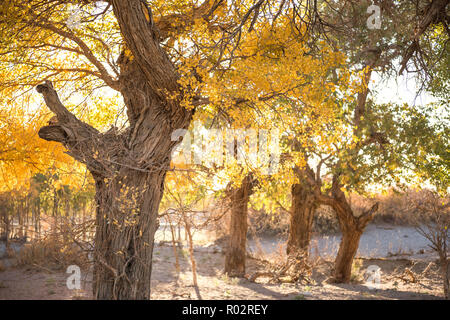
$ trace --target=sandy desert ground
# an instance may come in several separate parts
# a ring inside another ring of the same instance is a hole
[[[314,269],[308,280],[300,283],[286,283],[274,282],[268,277],[261,277],[252,282],[248,278],[258,271],[267,270],[270,266],[268,261],[281,258],[275,249],[270,253],[263,253],[264,249],[260,247],[259,252],[254,252],[255,259],[249,258],[247,264],[247,278],[230,278],[223,274],[224,256],[216,246],[196,245],[195,256],[197,264],[198,288],[193,286],[191,266],[187,247],[178,248],[180,271],[176,271],[173,247],[166,244],[155,246],[152,280],[152,299],[302,299],[442,299],[442,286],[434,256],[428,251],[418,248],[424,254],[418,255],[403,249],[384,257],[365,257],[360,253],[360,257],[355,260],[352,284],[335,284],[330,281],[333,263],[332,256],[322,257],[314,257]],[[0,271],[0,299],[92,299],[91,276],[89,270],[82,271],[82,286],[80,290],[69,290],[66,285],[68,274],[63,270],[51,270],[42,266],[14,266],[14,261],[2,259],[2,271]],[[381,272],[380,283],[374,288],[365,281],[367,268],[372,265],[378,266]]]

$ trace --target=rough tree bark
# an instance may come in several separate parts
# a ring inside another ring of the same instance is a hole
[[[11,206],[9,202],[6,198],[0,198],[0,211],[1,215],[4,225],[4,237],[5,245],[7,251],[8,253],[9,248],[9,244],[10,224],[10,217],[9,217],[11,209]],[[3,236],[1,233],[0,236]]]
[[[342,233],[342,237],[337,255],[335,261],[334,281],[338,282],[347,283],[351,280],[351,272],[353,260],[358,250],[360,238],[365,228],[373,218],[375,213],[378,209],[378,203],[376,203],[368,210],[364,212],[359,216],[355,216],[353,211],[348,202],[343,191],[342,191],[335,178],[333,181],[332,192],[332,198],[331,205],[336,213]]]
[[[290,225],[289,234],[286,251],[288,255],[300,253],[308,256],[311,237],[314,214],[317,208],[317,201],[311,189],[304,184],[294,184],[291,189],[292,203],[291,208]]]
[[[241,186],[230,191],[230,202],[231,212],[229,241],[225,258],[225,273],[230,276],[241,277],[245,275],[246,249],[246,245],[248,226],[247,222],[248,202],[254,186],[255,181],[252,175],[247,175],[243,180]]]
[[[442,275],[443,283],[443,287],[444,295],[445,299],[450,300],[450,277],[449,263],[448,258],[446,254],[441,253],[439,254],[440,266],[440,270]]]
[[[169,168],[171,151],[178,141],[171,141],[171,134],[175,129],[187,129],[193,113],[180,106],[182,94],[178,84],[178,76],[173,65],[159,43],[156,27],[146,19],[145,7],[140,0],[112,0],[113,9],[128,49],[132,55],[123,54],[120,60],[120,76],[113,85],[122,95],[127,108],[127,113],[130,125],[128,129],[120,131],[113,127],[105,133],[101,133],[92,127],[78,119],[64,107],[50,81],[37,86],[37,91],[42,94],[48,107],[57,117],[57,123],[41,128],[38,135],[45,140],[61,142],[66,148],[68,154],[86,165],[95,180],[96,192],[96,234],[95,239],[93,291],[96,299],[149,299],[154,235],[158,225],[157,218],[158,210],[163,191],[163,184],[166,172]]]

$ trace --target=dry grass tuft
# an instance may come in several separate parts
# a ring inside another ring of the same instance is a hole
[[[42,239],[25,245],[17,255],[17,264],[24,266],[33,266],[43,268],[43,269],[48,268],[52,270],[60,270],[65,268],[70,265],[76,265],[81,268],[86,267],[89,263],[88,254],[78,246],[72,242],[66,241],[57,235],[52,235]]]
[[[49,233],[44,237],[40,239],[24,245],[24,246],[16,256],[18,265],[37,267],[43,269],[59,270],[67,268],[70,265],[76,265],[82,268],[86,268],[90,265],[89,253],[92,248],[89,239],[84,239],[84,234],[92,230],[92,222],[77,224],[61,223],[58,229]]]

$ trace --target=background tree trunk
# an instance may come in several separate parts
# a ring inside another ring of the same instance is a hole
[[[36,220],[37,218],[35,227],[37,231],[37,237],[40,238],[41,236],[41,219],[40,217],[41,213],[41,209],[40,200],[38,200],[36,211],[37,213]]]
[[[58,219],[59,209],[58,211],[59,204],[59,200],[56,189],[54,189],[53,192],[53,207],[52,211],[53,221],[53,227],[52,225],[53,231],[52,229],[53,234],[57,234],[58,230]]]
[[[359,245],[360,238],[362,234],[363,230],[359,230],[355,224],[351,217],[346,221],[341,221],[341,218],[339,223],[343,226],[341,229],[342,233],[342,237],[337,255],[335,261],[335,268],[334,277],[337,282],[347,283],[351,280],[351,276],[352,266],[353,260],[357,252]]]
[[[2,219],[4,224],[4,228],[5,244],[6,250],[9,250],[10,220],[11,222],[10,216],[12,212],[11,213],[11,208],[13,207],[6,198],[0,198],[0,213],[2,213]]]
[[[331,191],[331,196],[318,195],[323,204],[330,205],[336,213],[342,234],[342,236],[338,252],[335,261],[334,281],[338,282],[347,283],[351,280],[351,273],[353,260],[358,250],[360,238],[366,226],[373,218],[375,213],[378,209],[378,203],[376,203],[368,210],[364,212],[359,216],[355,216],[351,207],[344,193],[341,189],[338,176],[334,176]]]
[[[24,202],[21,198],[19,201],[18,199],[18,204],[17,217],[18,215],[17,224],[18,222],[17,229],[17,236],[18,238],[22,238],[23,237],[24,229],[23,219],[24,211]]]
[[[353,260],[358,250],[360,238],[367,224],[373,219],[373,214],[378,210],[378,203],[374,204],[370,209],[359,216],[355,216],[342,191],[339,189],[340,195],[335,198],[333,207],[337,215],[342,234],[342,237],[337,255],[335,261],[335,272],[334,277],[336,282],[348,283],[351,279],[351,273]]]
[[[289,236],[286,251],[288,255],[300,252],[307,255],[309,252],[309,246],[311,238],[313,219],[317,207],[317,203],[313,193],[301,184],[294,184],[291,189],[292,203],[291,210]]]
[[[243,180],[241,185],[239,188],[235,188],[230,191],[230,208],[231,206],[230,231],[229,242],[225,258],[225,273],[231,276],[242,277],[245,273],[246,249],[246,245],[248,226],[247,222],[248,204],[249,198],[252,192],[254,181],[252,175],[247,175]]]
[[[10,228],[10,221],[11,221],[9,217],[8,216],[8,212],[5,216],[5,247],[7,251],[9,250],[10,246],[9,240]]]
[[[450,300],[450,288],[449,269],[449,263],[447,255],[441,254],[440,257],[440,262],[441,266],[440,266],[443,282],[443,287],[444,295],[445,299]]]

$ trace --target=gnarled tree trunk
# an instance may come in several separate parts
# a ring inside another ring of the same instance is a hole
[[[96,222],[94,282],[94,296],[98,299],[150,299],[150,281],[152,262],[153,239],[157,226],[157,217],[159,205],[163,192],[163,183],[170,161],[170,155],[175,143],[170,138],[174,129],[169,121],[167,112],[156,104],[147,110],[147,116],[134,125],[133,131],[118,132],[114,130],[101,134],[86,126],[74,117],[62,124],[43,127],[39,133],[42,138],[63,142],[71,155],[85,163],[95,179],[97,208]],[[52,104],[50,97],[57,99],[56,93],[49,84],[38,86],[39,91],[45,95],[48,105]],[[191,116],[181,108],[184,115],[177,123],[182,127],[187,127]],[[136,102],[130,99],[129,103]],[[156,102],[154,98],[151,102]]]
[[[96,228],[94,262],[94,296],[98,299],[149,299],[154,235],[158,225],[157,218],[159,206],[163,192],[163,182],[170,163],[170,157],[172,150],[178,142],[170,139],[174,130],[187,128],[192,118],[192,113],[181,106],[180,102],[183,96],[178,83],[178,75],[167,55],[160,46],[156,28],[151,21],[146,18],[148,8],[140,0],[112,0],[111,2],[127,47],[118,62],[120,69],[119,80],[108,79],[107,83],[122,94],[126,106],[130,127],[122,131],[113,127],[105,133],[101,133],[92,127],[78,119],[64,107],[50,81],[38,86],[36,90],[42,94],[49,109],[56,114],[57,122],[40,129],[39,136],[43,139],[62,143],[68,149],[68,154],[86,165],[95,180],[96,190]]]
[[[129,169],[123,169],[110,181],[96,180],[96,198],[97,204],[95,245],[94,294],[99,299],[150,299],[150,284],[152,265],[152,256],[154,235],[158,227],[157,218],[159,203],[161,199],[163,190],[162,186],[165,174],[164,170],[159,170],[153,174],[147,173],[139,173]]]
[[[355,216],[346,198],[344,193],[340,188],[337,182],[337,179],[334,179],[332,189],[332,195],[333,199],[331,205],[336,213],[342,233],[342,237],[337,255],[335,261],[334,281],[338,282],[347,283],[351,280],[351,273],[353,260],[358,250],[360,238],[366,226],[373,218],[374,213],[378,210],[378,203],[376,203],[368,210],[359,216]]]
[[[230,230],[229,242],[228,245],[225,258],[225,273],[231,276],[243,277],[245,273],[246,251],[246,245],[248,226],[247,222],[248,202],[253,189],[254,181],[253,177],[251,175],[247,175],[243,180],[241,185],[239,188],[235,188],[230,191],[230,205],[231,209]]]
[[[317,202],[313,193],[309,188],[302,184],[294,184],[291,188],[292,203],[291,210],[289,236],[286,251],[288,255],[300,253],[308,256],[311,237],[314,214],[317,208]]]
[[[335,266],[334,279],[338,282],[348,283],[351,279],[351,273],[353,260],[357,252],[359,245],[360,238],[363,232],[363,230],[358,227],[357,220],[354,216],[352,212],[347,212],[345,215],[340,217],[339,220],[341,228],[342,236],[338,252],[335,261]]]
[[[439,255],[440,270],[443,282],[443,291],[444,297],[445,299],[450,300],[450,267],[448,255],[447,255],[445,251],[446,249],[444,246],[444,250],[438,253]]]

